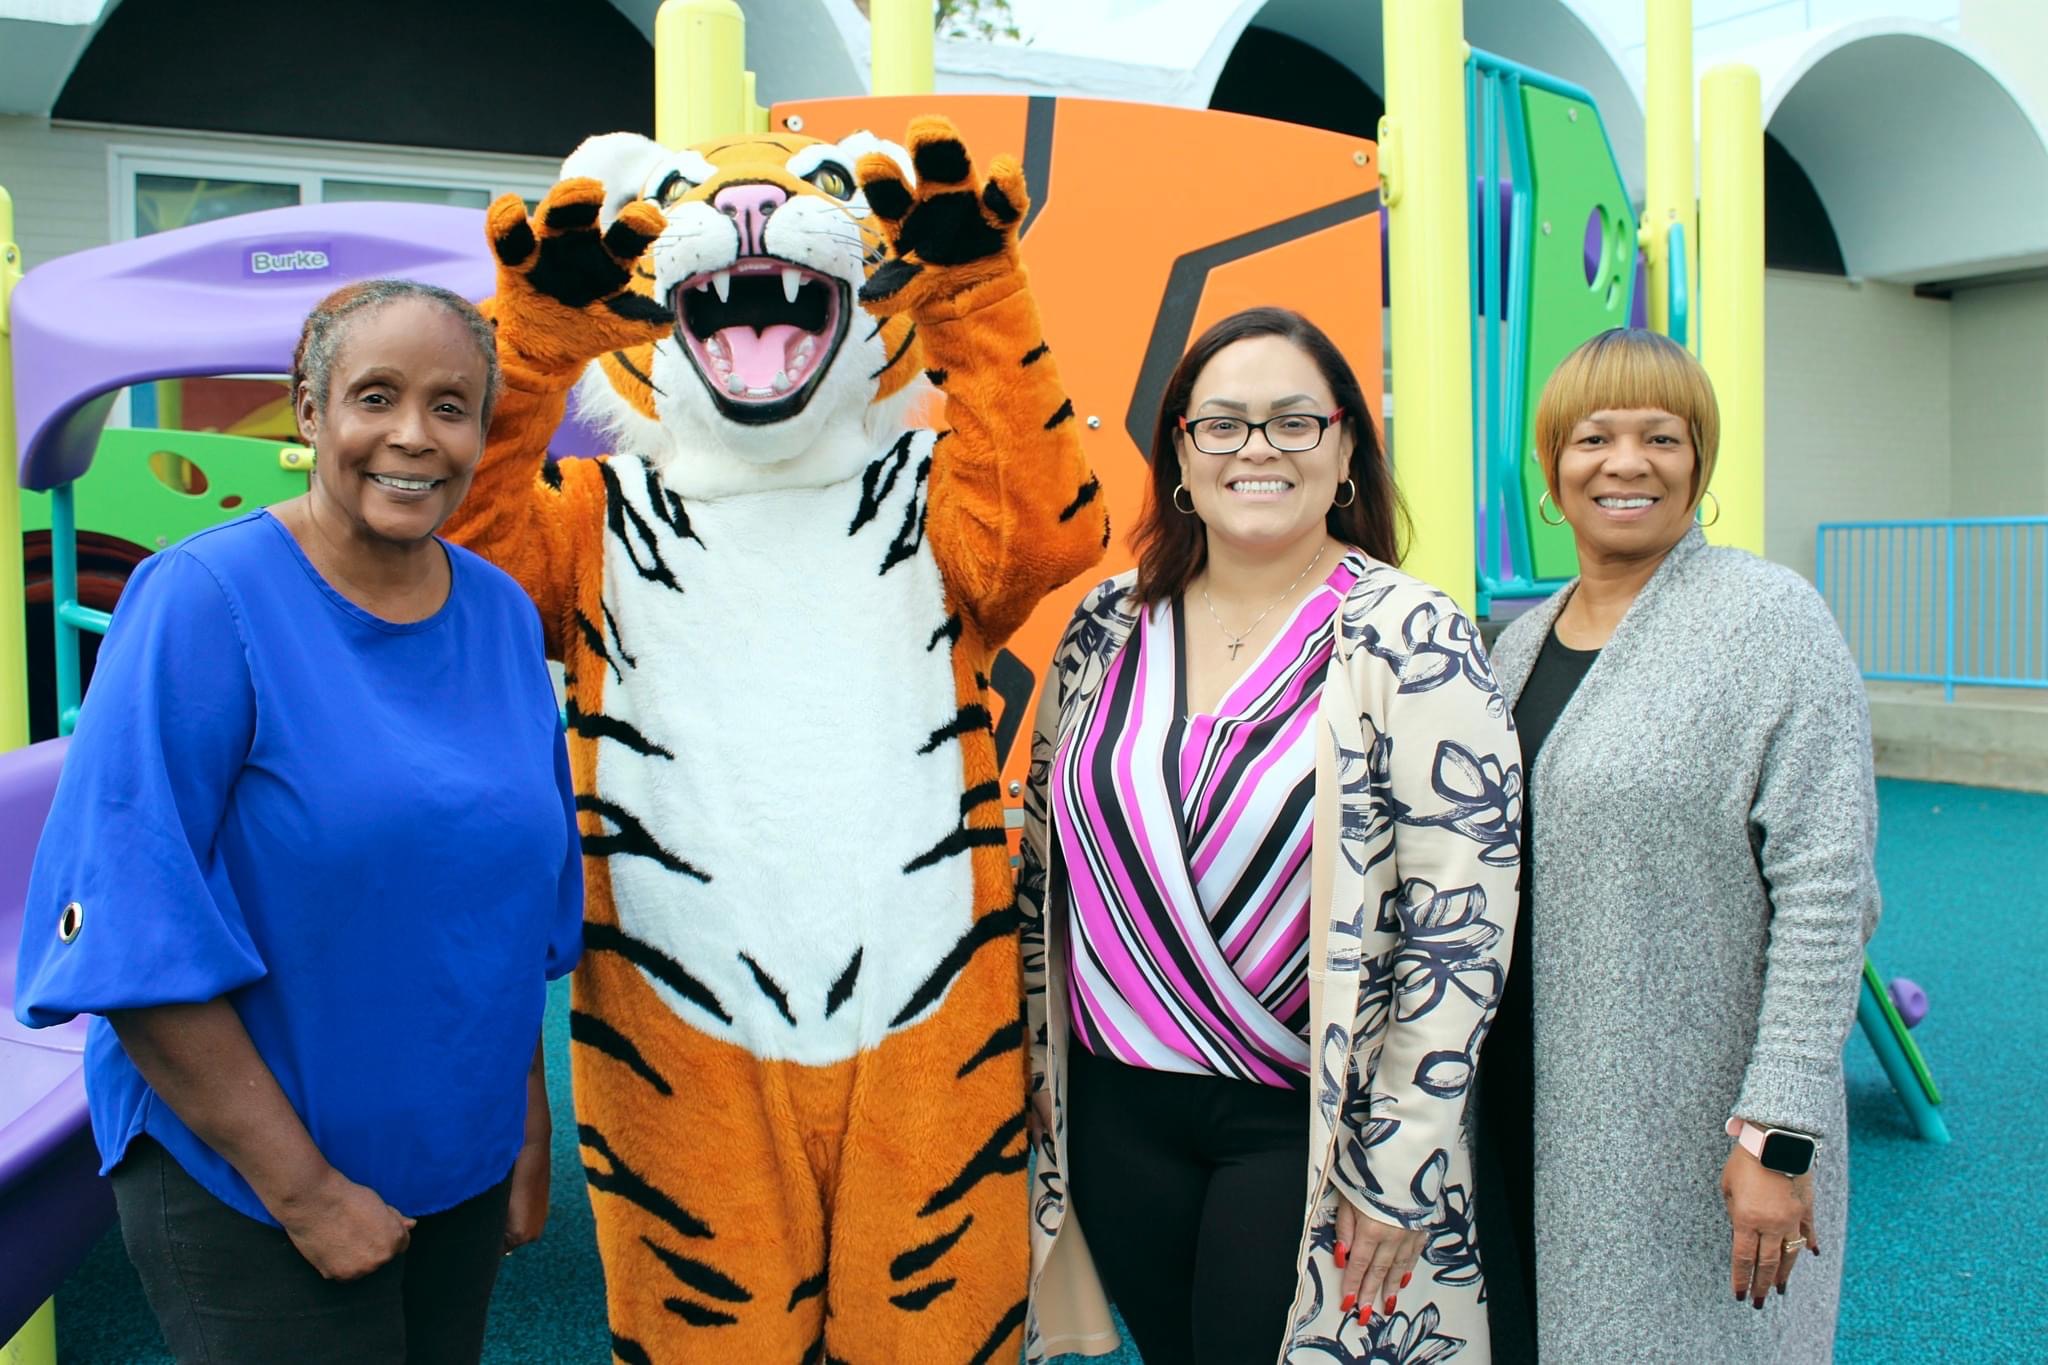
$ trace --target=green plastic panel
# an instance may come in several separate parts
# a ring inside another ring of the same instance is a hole
[[[286,469],[281,456],[299,448],[247,437],[144,428],[114,428],[103,433],[90,469],[75,485],[77,528],[118,538],[150,550],[160,549],[198,531],[307,491],[307,466]],[[25,491],[21,494],[23,531],[50,530],[50,502],[48,494]]]
[[[1522,95],[1530,153],[1534,224],[1529,342],[1526,354],[1523,480],[1533,575],[1539,579],[1564,579],[1578,572],[1570,528],[1545,524],[1537,511],[1546,487],[1534,456],[1536,410],[1545,381],[1563,358],[1590,336],[1628,322],[1632,300],[1637,221],[1624,184],[1620,183],[1598,113],[1590,104],[1524,85]],[[1599,214],[1601,251],[1594,280],[1588,284],[1585,253],[1588,225]]]

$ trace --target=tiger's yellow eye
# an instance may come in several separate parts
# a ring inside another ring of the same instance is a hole
[[[697,187],[679,172],[671,171],[662,181],[652,197],[664,208],[672,206]]]
[[[827,162],[822,164],[805,177],[808,181],[827,194],[842,201],[851,199],[854,189],[852,177],[844,168],[834,163]]]

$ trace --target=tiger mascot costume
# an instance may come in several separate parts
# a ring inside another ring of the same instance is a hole
[[[687,1362],[976,1362],[1017,1359],[1025,1320],[1028,1264],[1024,1045],[1015,907],[988,701],[993,653],[1047,593],[1094,563],[1108,540],[1107,521],[1016,250],[1027,195],[1018,163],[999,158],[982,181],[948,122],[919,119],[902,149],[862,134],[836,145],[794,136],[743,136],[678,152],[626,133],[591,139],[533,214],[509,195],[488,211],[499,284],[491,302],[505,384],[483,462],[448,534],[512,572],[538,604],[550,653],[561,661],[588,885],[585,955],[573,987],[573,1077],[581,1146],[606,1276],[614,1358],[629,1365]],[[579,410],[609,422],[616,453],[595,459],[549,457],[545,446],[579,383]],[[944,430],[903,425],[924,377],[944,395]]]

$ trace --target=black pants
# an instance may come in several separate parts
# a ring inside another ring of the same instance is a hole
[[[348,1283],[325,1280],[280,1230],[230,1208],[200,1186],[155,1141],[139,1136],[111,1177],[124,1241],[170,1350],[181,1365],[462,1365],[480,1360],[488,1304],[503,1252],[510,1180],[450,1210],[417,1219],[407,1251],[366,1277]]]
[[[1262,1365],[1275,1359],[1286,1332],[1305,1202],[1309,1104],[1304,1092],[1242,1081],[1145,1070],[1095,1056],[1076,1043],[1070,1052],[1067,1125],[1070,1199],[1100,1275],[1147,1365]]]

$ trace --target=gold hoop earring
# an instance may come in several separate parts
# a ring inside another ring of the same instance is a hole
[[[1551,497],[1550,491],[1546,488],[1540,496],[1537,510],[1539,517],[1546,525],[1555,526],[1562,526],[1566,519]],[[1552,520],[1543,510],[1546,504],[1556,510],[1558,515],[1556,520]]]
[[[1714,505],[1712,518],[1698,521],[1703,528],[1713,526],[1718,522],[1721,512],[1721,506],[1717,496],[1710,490],[1703,495],[1702,503],[1708,499],[1712,500]],[[1694,517],[1698,520],[1700,507],[1696,505]]]
[[[1182,507],[1180,500],[1182,494],[1187,492],[1183,484],[1177,483],[1170,497],[1171,502],[1175,509],[1185,515],[1192,515],[1196,512],[1191,493],[1188,494],[1188,506]]]
[[[1343,481],[1340,487],[1349,491],[1349,495],[1340,501],[1333,501],[1333,508],[1347,508],[1355,503],[1357,499],[1357,488],[1354,479],[1348,478]]]

